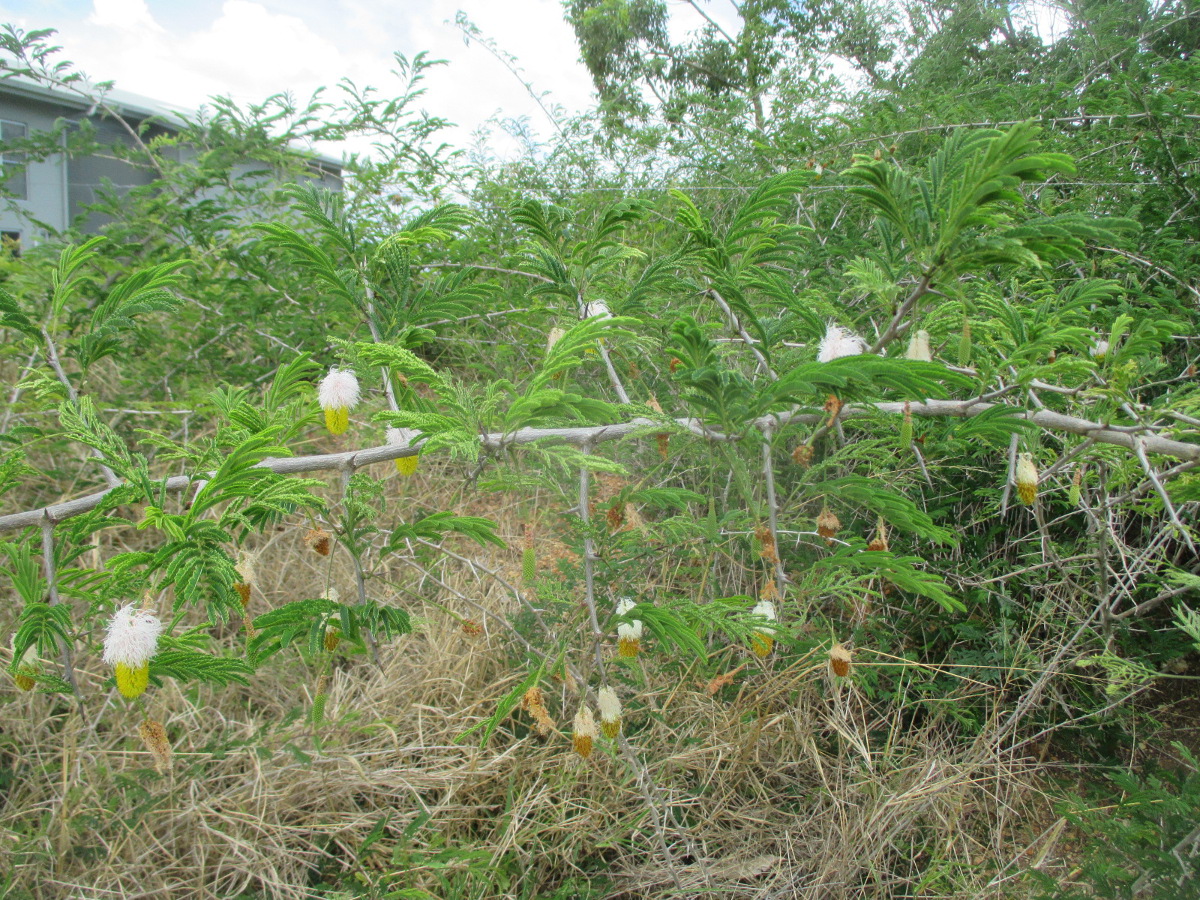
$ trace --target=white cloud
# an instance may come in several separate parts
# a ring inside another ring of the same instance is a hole
[[[395,90],[393,51],[412,57],[420,51],[450,63],[429,73],[421,103],[434,115],[454,121],[460,126],[449,139],[465,146],[473,130],[493,116],[527,119],[534,132],[548,136],[554,129],[520,80],[476,40],[466,44],[453,19],[460,8],[500,49],[514,56],[535,93],[551,92],[545,103],[562,105],[571,114],[590,106],[592,87],[559,0],[398,0],[385,4],[372,0],[229,0],[207,3],[197,0],[184,17],[166,0],[92,0],[90,13],[74,21],[21,21],[29,16],[9,16],[7,20],[26,27],[56,26],[63,55],[96,80],[113,80],[118,88],[184,108],[197,108],[213,95],[228,95],[240,102],[256,102],[286,90],[305,100],[318,86],[333,88],[342,77],[379,88],[384,95]]]
[[[127,31],[141,29],[156,31],[163,30],[154,19],[145,0],[94,0],[92,13],[87,20],[89,24],[99,27],[109,27]]]

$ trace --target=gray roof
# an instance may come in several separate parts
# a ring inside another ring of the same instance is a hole
[[[131,92],[111,88],[103,92],[103,103],[120,116],[140,120],[152,119],[167,130],[181,129],[189,119],[195,118],[196,112],[180,106],[163,102]],[[81,82],[79,92],[72,90],[70,86],[48,87],[15,74],[0,75],[0,96],[7,95],[28,98],[83,111],[89,116],[96,111],[97,105],[92,95]],[[305,151],[315,161],[341,170],[344,160],[312,151]],[[0,72],[5,67],[0,61]]]

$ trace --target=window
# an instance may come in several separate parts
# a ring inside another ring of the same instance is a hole
[[[1,152],[0,157],[0,177],[3,181],[3,189],[18,199],[28,199],[28,189],[24,154],[15,152]],[[27,126],[23,123],[0,119],[0,141],[5,142],[24,139],[27,135]]]

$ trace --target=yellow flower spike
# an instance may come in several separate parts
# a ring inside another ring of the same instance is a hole
[[[348,430],[349,422],[349,410],[345,407],[324,409],[326,426],[332,435],[340,435],[344,433]]]
[[[116,663],[115,668],[115,674],[117,686],[121,694],[128,699],[135,699],[145,692],[148,685],[149,664],[147,663],[139,667],[131,667],[123,663]]]
[[[398,458],[395,461],[396,468],[399,474],[403,476],[411,476],[417,471],[419,459],[419,454],[415,454],[411,456]]]

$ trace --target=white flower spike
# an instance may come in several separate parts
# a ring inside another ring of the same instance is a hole
[[[325,414],[326,425],[332,434],[339,435],[347,430],[349,423],[349,410],[355,407],[360,401],[360,387],[354,372],[332,368],[321,382],[318,393],[318,400]]]
[[[613,689],[609,687],[601,687],[598,692],[597,700],[600,713],[601,728],[605,736],[610,739],[615,739],[621,730],[621,723],[622,709],[620,701]]]
[[[929,332],[923,330],[919,330],[914,332],[910,340],[906,353],[906,359],[927,362],[932,362],[930,338]]]
[[[643,622],[637,618],[617,625],[618,643],[618,656],[628,659],[636,658],[640,649],[640,643],[643,633]],[[617,602],[616,611],[618,615],[627,615],[636,605],[630,597],[623,597]]]
[[[828,362],[839,358],[864,354],[868,346],[864,339],[830,321],[826,332],[820,343],[817,358],[819,362]]]
[[[765,657],[770,654],[774,644],[775,629],[769,625],[758,625],[751,637],[751,646],[755,654],[760,657]],[[752,614],[772,622],[777,621],[777,615],[773,601],[767,600],[760,600],[752,610]]]
[[[130,699],[140,696],[148,685],[149,660],[156,654],[158,641],[163,629],[161,621],[149,611],[135,609],[135,604],[128,604],[115,614],[109,624],[105,641],[103,660],[106,664],[114,666],[117,685],[122,695]]]
[[[388,427],[386,435],[388,445],[409,446],[418,439],[418,433],[415,429]],[[396,470],[403,476],[410,476],[417,470],[419,459],[419,454],[414,454],[410,456],[395,459]]]

